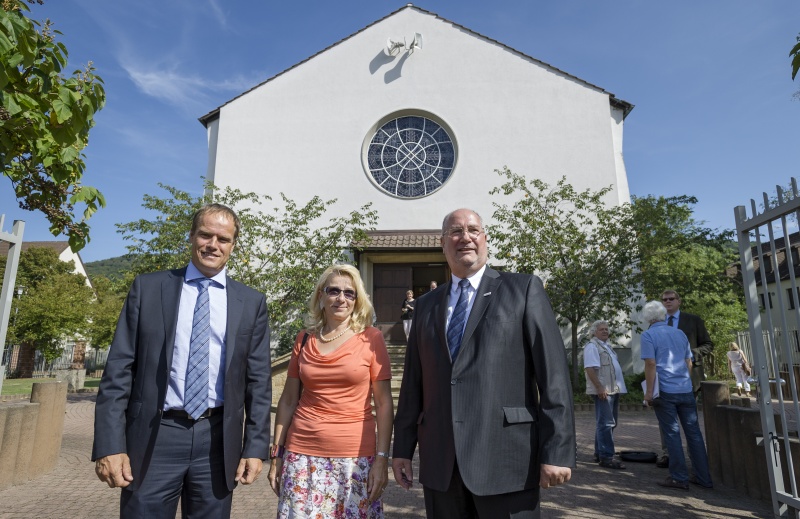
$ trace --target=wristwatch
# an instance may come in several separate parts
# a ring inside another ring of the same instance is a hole
[[[389,458],[389,454],[387,452],[377,451],[376,454],[376,456],[380,456],[382,457]]]
[[[275,444],[276,445],[271,445],[269,453],[270,459],[282,458],[285,452],[285,448],[283,445],[279,445]]]

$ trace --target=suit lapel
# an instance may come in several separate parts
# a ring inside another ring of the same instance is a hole
[[[180,298],[185,277],[186,269],[185,268],[177,270],[170,271],[168,276],[162,283],[161,291],[162,309],[162,316],[165,329],[167,369],[171,370],[178,317]]]
[[[474,297],[475,299],[467,321],[461,343],[461,350],[462,352],[471,345],[470,339],[481,321],[501,281],[498,272],[487,267],[483,275],[480,283]]]
[[[226,376],[224,380],[228,380],[227,374],[231,364],[231,361],[236,344],[235,340],[241,318],[243,306],[243,301],[241,293],[234,282],[228,277],[226,283],[227,309],[226,338],[225,372]]]

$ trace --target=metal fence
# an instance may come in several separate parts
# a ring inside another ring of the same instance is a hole
[[[108,355],[108,349],[102,350],[88,347],[84,361],[87,372],[102,370],[105,366]]]
[[[48,362],[42,354],[38,350],[35,352],[33,374],[33,378],[45,378],[53,376],[54,370],[69,369],[72,367],[74,356],[75,343],[70,341],[65,344],[60,357]]]
[[[65,343],[61,355],[57,358],[48,362],[42,354],[37,350],[34,355],[34,360],[32,378],[47,378],[52,377],[55,370],[65,369],[69,369],[73,366],[74,351],[76,346],[74,342],[70,341]],[[6,378],[14,378],[18,376],[20,366],[19,363],[20,345],[8,345],[3,351],[3,361]]]
[[[11,378],[15,373],[15,367],[12,367],[12,362],[16,367],[16,361],[19,351],[19,346],[12,345],[8,345],[3,351],[2,358],[2,363],[0,364],[5,370],[5,378]]]
[[[800,331],[796,330],[789,330],[786,336],[789,347],[789,357],[785,358],[785,353],[783,349],[777,348],[777,354],[776,358],[779,368],[777,371],[789,371],[788,366],[800,366]],[[776,328],[770,333],[767,331],[762,331],[762,338],[766,346],[771,349],[776,349],[776,346],[782,344],[784,340],[784,333],[780,328]],[[737,332],[737,342],[747,359],[753,359],[752,343],[749,332],[745,331]],[[770,377],[776,377],[776,372],[772,355],[766,359]]]
[[[758,396],[763,438],[762,443],[767,463],[774,517],[797,517],[800,510],[797,477],[792,452],[797,450],[797,419],[800,415],[800,404],[798,400],[800,372],[796,363],[798,348],[797,332],[790,329],[789,321],[800,322],[800,301],[796,271],[797,261],[791,252],[791,230],[786,219],[800,215],[800,194],[796,181],[792,179],[792,193],[785,193],[781,187],[777,187],[777,203],[764,193],[761,211],[755,200],[751,200],[751,214],[748,218],[745,206],[735,207],[736,232],[739,246],[741,272],[749,323],[749,334],[739,337],[752,361],[753,375],[758,378]],[[772,282],[776,296],[768,306],[775,306],[762,313],[758,288],[765,292]],[[780,416],[781,428],[776,427],[776,414]],[[782,242],[783,249],[782,262],[778,260]],[[780,379],[786,380],[784,389],[780,390]]]

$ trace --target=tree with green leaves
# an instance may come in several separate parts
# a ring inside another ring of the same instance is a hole
[[[95,296],[92,305],[86,333],[92,347],[98,349],[105,349],[109,347],[112,341],[127,291],[128,286],[110,279],[104,276],[91,276]]]
[[[697,198],[689,196],[659,197],[650,195],[645,197],[632,197],[635,231],[639,243],[640,259],[639,265],[642,273],[644,294],[648,300],[659,299],[665,289],[675,289],[682,297],[681,309],[702,316],[715,346],[713,374],[727,374],[725,358],[728,343],[735,339],[735,332],[748,328],[741,284],[726,274],[727,267],[738,262],[738,250],[732,239],[732,231],[710,229],[694,219],[693,213]]]
[[[21,253],[16,286],[25,286],[24,294],[13,300],[12,317],[8,331],[8,342],[17,344],[30,343],[49,361],[56,359],[63,353],[63,344],[67,340],[86,334],[90,316],[93,297],[92,289],[87,285],[86,278],[73,272],[75,267],[73,263],[61,261],[53,249],[33,247]],[[5,267],[4,257],[0,262]]]
[[[374,229],[377,222],[377,214],[368,204],[343,216],[328,216],[328,210],[337,202],[315,196],[302,205],[281,194],[281,204],[275,204],[270,196],[228,188],[220,190],[209,184],[205,185],[208,195],[194,196],[170,186],[158,184],[170,194],[167,198],[146,195],[142,206],[159,214],[152,220],[144,219],[116,226],[125,239],[132,243],[127,248],[133,259],[132,274],[184,267],[190,260],[190,245],[187,240],[193,213],[210,200],[232,207],[240,217],[242,228],[228,265],[230,276],[264,293],[267,297],[271,329],[279,344],[278,355],[289,351],[307,310],[307,301],[324,269],[337,262],[350,261],[347,251],[355,242],[364,243],[367,239],[366,231]],[[264,212],[261,207],[273,208]]]
[[[105,105],[105,94],[100,76],[95,75],[92,63],[68,76],[63,73],[68,54],[64,44],[55,40],[60,31],[54,30],[49,20],[42,24],[27,17],[28,7],[22,0],[3,0],[0,12],[0,111],[0,165],[3,175],[11,181],[22,209],[41,211],[48,218],[52,235],[66,234],[74,252],[84,247],[89,239],[88,219],[100,208],[105,206],[104,196],[96,189],[81,184],[85,166],[83,151],[87,145],[89,132],[94,125],[94,115]],[[81,216],[74,214],[78,204],[85,206]]]
[[[510,270],[540,275],[544,283],[560,325],[569,325],[571,330],[573,386],[577,390],[580,378],[578,360],[579,332],[586,324],[598,319],[608,320],[611,330],[629,330],[638,324],[630,319],[631,307],[639,307],[640,272],[635,266],[638,248],[632,226],[632,213],[629,204],[617,205],[608,204],[604,201],[612,188],[578,191],[563,178],[553,187],[538,179],[530,180],[505,168],[497,171],[506,181],[491,191],[492,195],[501,193],[517,200],[511,205],[494,203],[493,219],[498,223],[486,227],[496,256]]]

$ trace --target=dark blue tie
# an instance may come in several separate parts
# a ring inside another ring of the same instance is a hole
[[[447,340],[452,363],[454,362],[458,354],[466,322],[468,297],[468,291],[469,281],[463,278],[459,283],[459,297],[448,326],[447,333]]]
[[[674,320],[674,316],[669,316],[668,321],[668,326],[673,327]]]
[[[195,280],[198,285],[198,295],[194,311],[184,395],[184,409],[192,418],[197,419],[207,408],[209,384],[209,350],[211,333],[210,312],[210,302],[208,288],[212,280],[205,278]]]

